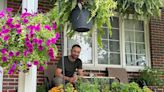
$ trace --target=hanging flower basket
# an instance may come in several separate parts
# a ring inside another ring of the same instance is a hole
[[[90,30],[93,25],[93,20],[91,20],[89,21],[90,16],[91,16],[90,12],[86,9],[79,10],[81,9],[78,7],[76,7],[71,13],[71,22],[74,30],[78,32],[86,32]]]
[[[11,11],[12,13],[12,8],[8,8],[8,9],[0,11],[0,64],[8,74],[13,74],[14,72],[21,71],[25,71],[29,69],[32,65],[34,65],[38,66],[38,69],[42,70],[46,67],[47,61],[51,60],[49,59],[54,59],[57,54],[58,48],[57,50],[56,43],[60,36],[58,32],[55,31],[57,26],[55,22],[50,23],[52,22],[43,14],[36,14],[38,13],[33,14],[25,12],[19,16],[12,16]]]

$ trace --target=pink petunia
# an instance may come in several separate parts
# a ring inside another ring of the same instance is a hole
[[[23,20],[24,25],[25,24],[27,24],[29,20],[25,18]]]
[[[15,62],[10,69],[9,68],[8,74],[10,74],[10,75],[14,73],[15,70],[17,65],[16,64]]]
[[[48,54],[50,58],[50,59],[54,59],[55,57],[54,56],[54,52],[53,48],[49,48],[49,50]]]
[[[3,9],[1,12],[0,10],[0,18],[3,18],[5,15],[5,13]]]
[[[28,54],[28,50],[24,50],[23,54],[25,58]]]
[[[8,18],[6,22],[6,24],[12,24],[13,19],[12,18]]]
[[[46,45],[49,46],[50,46],[51,42],[51,40],[49,38],[46,42]]]
[[[10,51],[9,53],[9,57],[13,57],[14,55],[13,51]]]
[[[23,29],[18,29],[16,30],[17,34],[21,34],[22,30]]]
[[[1,49],[1,53],[4,54],[8,53],[7,52],[7,50],[8,49],[5,48]]]
[[[57,25],[56,22],[53,22],[52,25],[53,30],[56,30],[57,29]]]
[[[40,62],[36,60],[32,62],[34,63],[33,64],[37,66],[39,63]]]
[[[56,39],[59,39],[60,37],[60,36],[59,32],[56,32]]]
[[[13,11],[13,8],[8,8],[5,10],[9,13]]]
[[[6,56],[2,56],[2,61],[5,62],[7,61],[7,57]]]
[[[40,46],[43,42],[43,40],[41,39],[40,40],[39,38],[38,43]]]
[[[40,24],[38,24],[35,26],[35,30],[39,32],[41,29]]]
[[[15,24],[15,26],[17,29],[21,27],[21,25],[19,24]]]
[[[43,46],[39,45],[38,48],[39,51],[42,51],[43,50]]]
[[[32,42],[33,40],[33,43],[37,44],[35,43],[38,43],[38,39],[37,38],[33,38]]]
[[[20,52],[18,50],[15,54],[17,54],[14,56],[19,56],[20,54]]]
[[[6,34],[10,32],[10,30],[8,29],[2,29],[1,33],[2,32],[4,34]]]
[[[4,36],[3,40],[5,41],[9,40],[10,36],[8,35],[6,36]]]
[[[43,65],[42,67],[41,65],[39,68],[40,71],[43,71],[44,69]]]
[[[56,44],[57,39],[56,38],[52,38],[51,41],[52,44]]]
[[[51,31],[51,27],[48,25],[46,25],[43,27],[49,31]]]

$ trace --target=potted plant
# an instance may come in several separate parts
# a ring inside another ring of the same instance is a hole
[[[76,23],[80,23],[83,24],[85,25],[81,27],[91,26],[93,28],[89,29],[91,28],[84,28],[84,29],[87,29],[88,32],[88,29],[92,30],[95,26],[97,26],[98,40],[99,45],[102,46],[101,39],[101,37],[104,33],[102,26],[105,24],[107,24],[108,28],[111,29],[111,27],[110,23],[109,18],[114,15],[114,11],[116,7],[117,3],[113,0],[57,0],[55,4],[53,9],[49,12],[49,18],[53,19],[51,20],[56,20],[57,24],[62,24],[64,25],[64,29],[67,30],[68,36],[71,37],[74,33],[75,31],[73,30],[77,28],[77,27],[74,26],[80,25]],[[86,14],[90,17],[85,17],[88,18],[84,20],[85,23],[81,23],[83,21],[78,22],[75,22],[76,25],[73,24],[74,20],[80,19],[80,18],[84,19],[80,16],[84,16],[81,13],[84,13],[83,10],[88,12],[89,10],[89,13],[86,13]],[[80,13],[79,12],[75,14],[73,14],[77,9],[80,10]],[[83,30],[83,28],[82,28],[79,28],[81,32],[81,29]],[[72,17],[75,16],[76,14],[76,17]],[[92,23],[93,20],[93,25]]]
[[[33,65],[39,66],[38,67],[38,69],[42,70],[46,67],[47,61],[51,60],[49,59],[54,59],[57,54],[58,50],[56,46],[56,42],[59,38],[60,37],[59,33],[55,31],[57,26],[55,22],[53,22],[47,18],[45,14],[36,14],[38,13],[33,14],[25,12],[18,16],[17,15],[13,16],[11,12],[12,12],[12,8],[7,8],[6,10],[2,10],[0,13],[0,45],[0,61],[1,59],[0,65],[5,69],[3,70],[9,74],[12,74],[19,71],[26,71]]]

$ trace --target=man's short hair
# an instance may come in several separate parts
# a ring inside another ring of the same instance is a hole
[[[81,50],[81,46],[77,44],[74,44],[72,47],[72,49],[76,47],[80,48]]]

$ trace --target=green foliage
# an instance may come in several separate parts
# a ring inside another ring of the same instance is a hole
[[[146,69],[140,70],[140,75],[138,79],[139,80],[143,80],[141,81],[147,82],[145,83],[149,86],[163,86],[164,84],[164,80],[161,79],[160,76],[164,75],[164,72],[161,71],[157,69],[153,69],[148,67],[144,68]]]
[[[107,24],[108,28],[111,29],[111,25],[109,19],[110,17],[114,15],[114,11],[116,7],[116,2],[115,2],[112,0],[81,0],[81,2],[78,2],[78,0],[57,0],[57,2],[55,4],[54,8],[49,12],[50,17],[48,17],[52,20],[56,20],[57,24],[62,24],[64,25],[64,29],[66,29],[68,33],[69,37],[71,37],[74,33],[73,28],[72,30],[72,26],[69,19],[70,17],[70,15],[73,9],[78,5],[78,6],[80,9],[84,8],[89,10],[91,13],[91,15],[89,19],[88,18],[88,23],[92,18],[94,22],[93,28],[96,23],[97,27],[97,33],[101,33],[100,34],[98,37],[98,42],[100,47],[102,46],[101,39],[101,37],[104,33],[102,27],[105,24]],[[59,8],[59,2],[61,6],[60,7],[60,11]]]
[[[37,91],[35,92],[46,92],[46,88],[45,85],[40,85],[38,86],[37,87]]]
[[[148,18],[156,16],[160,16],[160,8],[163,7],[162,0],[116,0],[118,4],[117,5],[117,9],[118,13],[124,16],[127,15],[132,14],[137,18],[143,17],[147,19]]]

